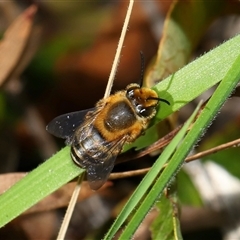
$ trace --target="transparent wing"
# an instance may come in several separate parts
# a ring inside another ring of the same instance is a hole
[[[50,133],[57,137],[65,139],[70,139],[73,135],[77,127],[81,125],[86,115],[89,111],[92,111],[96,108],[92,108],[90,109],[85,110],[74,112],[73,112],[61,115],[55,118],[47,125],[46,130]]]
[[[107,158],[103,161],[96,164],[92,164],[87,167],[87,178],[91,189],[96,190],[100,188],[107,180],[114,166],[115,161],[119,153],[121,152],[123,144],[125,143],[125,138],[122,138],[122,139],[109,143],[110,144],[108,154],[109,157]]]

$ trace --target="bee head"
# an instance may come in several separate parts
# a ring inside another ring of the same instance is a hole
[[[131,84],[126,87],[126,96],[131,103],[132,105],[135,109],[137,113],[140,117],[148,118],[152,118],[155,114],[156,112],[156,108],[158,105],[159,101],[162,101],[170,105],[170,103],[166,100],[159,98],[156,92],[153,90],[149,88],[142,88],[137,84]]]

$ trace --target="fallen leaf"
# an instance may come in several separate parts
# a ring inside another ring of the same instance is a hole
[[[0,43],[0,87],[7,81],[19,62],[26,46],[28,42],[32,27],[33,23],[33,18],[38,8],[34,5],[32,5],[23,12],[9,27],[5,33],[3,39]]]

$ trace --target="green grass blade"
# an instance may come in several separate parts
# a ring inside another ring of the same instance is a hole
[[[223,78],[236,59],[239,54],[238,51],[240,48],[240,34],[190,64],[182,69],[172,76],[161,82],[155,86],[155,90],[159,93],[159,96],[168,100],[171,102],[171,106],[162,107],[158,112],[156,118],[156,122],[159,121],[186,104],[190,101],[215,84]],[[10,189],[0,196],[0,226],[2,226],[35,204],[35,203],[54,191],[75,177],[82,173],[82,170],[73,164],[69,154],[70,148],[66,147],[48,160],[29,174]]]
[[[122,210],[118,218],[117,218],[112,226],[104,238],[105,239],[112,239],[121,226],[137,205],[150,187],[163,167],[175,150],[179,143],[182,139],[187,131],[188,128],[194,119],[200,107],[200,104],[186,123],[185,123],[183,127],[166,148],[162,153],[160,158],[155,162],[151,169],[148,173],[144,178]]]
[[[239,54],[240,44],[240,35],[238,35],[231,39],[199,58],[189,64],[153,87],[160,97],[167,100],[171,103],[171,106],[167,106],[161,103],[160,109],[157,113],[154,122],[156,123],[167,117],[171,114],[176,111],[219,82],[224,78]],[[125,150],[135,147],[140,148],[148,146],[157,140],[158,136],[153,126],[146,131],[145,135],[140,137],[132,144],[126,146]]]
[[[218,83],[225,77],[227,73],[234,63],[239,55],[240,43],[240,35],[239,35],[227,41],[209,52],[201,57],[190,63],[184,67],[174,74],[170,76],[160,83],[155,85],[153,89],[157,91],[160,97],[166,99],[170,101],[171,105],[170,107],[162,107],[162,111],[158,111],[155,121],[165,118],[185,105],[207,90],[211,87]]]
[[[42,164],[37,168],[28,174],[21,180],[0,196],[0,227],[4,226],[7,223],[23,212],[48,195],[59,188],[63,185],[82,173],[84,171],[75,165],[72,161],[70,157],[70,147],[65,147],[51,158],[51,161],[47,161]],[[66,171],[69,174],[65,174]]]
[[[234,89],[238,83],[240,79],[240,56],[238,56],[232,67],[228,72],[225,77],[216,90],[204,109],[183,141],[167,166],[159,177],[149,193],[144,200],[141,205],[133,216],[131,220],[124,230],[122,234],[119,239],[130,239],[146,215],[150,210],[155,202],[176,173],[183,162],[185,158],[204,131],[215,117],[221,107],[227,99]]]

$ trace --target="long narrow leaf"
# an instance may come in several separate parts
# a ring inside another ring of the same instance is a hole
[[[190,101],[195,98],[222,79],[236,59],[239,54],[237,49],[240,49],[240,35],[228,41],[195,61],[182,69],[172,76],[156,85],[155,89],[159,94],[159,96],[168,100],[171,102],[171,107],[162,107],[158,112],[156,118],[156,123],[162,119],[186,104]],[[42,199],[78,175],[83,171],[73,164],[69,152],[69,147],[66,147],[40,166],[30,173],[23,179],[10,189],[0,196],[0,227],[4,225],[27,209],[34,205],[38,201]]]
[[[169,182],[179,169],[183,162],[185,158],[204,131],[215,117],[221,107],[227,99],[234,89],[238,83],[240,79],[240,54],[237,59],[234,63],[232,67],[228,72],[225,77],[216,90],[197,120],[192,128],[187,135],[174,155],[166,168],[157,180],[149,193],[144,200],[139,208],[136,212],[127,226],[119,239],[130,239],[146,215],[150,210],[153,205]]]
[[[76,166],[72,161],[70,157],[70,151],[69,147],[66,147],[57,154],[52,157],[51,161],[47,161],[34,170],[28,174],[21,180],[0,196],[0,227],[4,226],[7,223],[42,199],[63,185],[82,173],[84,170]],[[67,170],[68,174],[64,174]]]
[[[131,197],[122,210],[119,216],[114,223],[109,231],[106,235],[104,239],[112,239],[113,237],[120,228],[129,215],[131,214],[134,208],[138,205],[140,201],[152,184],[163,167],[175,150],[179,143],[187,132],[187,130],[194,119],[200,107],[200,104],[196,109],[192,115],[179,132],[174,138],[171,142],[162,153],[160,158],[157,160],[148,173],[143,179],[142,181]]]
[[[240,44],[240,35],[239,35],[227,41],[218,47],[212,50],[206,54],[187,65],[183,68],[156,85],[154,87],[160,97],[167,100],[171,103],[171,106],[161,106],[160,112],[159,110],[154,120],[156,123],[165,118],[185,105],[222,80],[229,70],[239,54]],[[140,148],[140,147],[145,147],[157,140],[158,136],[153,126],[147,130],[144,136],[140,137],[133,144],[129,145],[126,149],[134,147]]]

